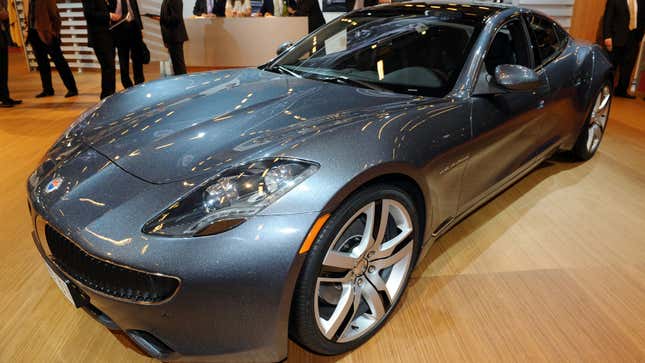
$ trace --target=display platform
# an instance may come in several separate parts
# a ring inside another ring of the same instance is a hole
[[[308,33],[308,21],[306,17],[257,17],[235,18],[205,18],[196,17],[184,19],[189,38],[184,47],[186,62],[188,67],[207,67],[218,68],[256,66],[260,65],[275,57],[275,52],[279,45],[286,41],[296,41]]]

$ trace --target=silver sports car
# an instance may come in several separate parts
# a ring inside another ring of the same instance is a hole
[[[52,276],[69,300],[109,328],[125,332],[143,351],[162,360],[279,361],[286,357],[288,337],[316,354],[340,354],[361,345],[381,328],[400,300],[412,269],[431,244],[461,219],[556,152],[567,151],[581,159],[589,159],[597,150],[607,124],[612,94],[612,67],[600,47],[575,41],[554,21],[533,11],[489,3],[415,2],[373,7],[343,15],[294,44],[284,45],[275,59],[259,68],[199,73],[147,83],[112,96],[80,116],[50,150],[28,181],[29,204],[34,226],[33,238]]]

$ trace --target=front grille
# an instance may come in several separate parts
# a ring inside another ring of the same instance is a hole
[[[179,285],[178,279],[129,269],[107,262],[92,256],[52,228],[48,224],[45,228],[46,239],[54,261],[61,269],[77,281],[94,290],[118,298],[143,303],[158,303],[172,297]]]

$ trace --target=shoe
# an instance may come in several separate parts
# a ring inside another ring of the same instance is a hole
[[[7,100],[8,102],[13,104],[14,105],[18,105],[23,103],[23,101],[21,100],[17,100],[9,98]]]
[[[615,92],[615,96],[618,97],[629,99],[634,99],[637,97],[627,94],[629,93],[623,92]]]
[[[9,108],[14,107],[14,104],[8,100],[0,100],[0,108]]]
[[[78,91],[76,90],[71,90],[66,93],[64,97],[67,98],[78,96]]]
[[[36,98],[40,98],[49,97],[54,95],[54,91],[53,90],[51,91],[43,91],[35,96]]]

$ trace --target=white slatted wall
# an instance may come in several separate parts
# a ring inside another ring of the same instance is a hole
[[[23,28],[24,30],[23,24],[24,26],[25,13],[24,4],[22,0],[14,0],[18,18],[18,25],[21,29],[20,33],[22,38],[23,36],[22,43],[23,45],[26,44],[26,39],[24,39],[24,33]],[[27,47],[25,46],[24,45],[23,49],[25,53],[25,59],[27,59],[28,58]],[[31,69],[28,64],[28,69],[32,70]]]
[[[137,0],[142,18],[144,30],[144,39],[151,53],[151,61],[165,61],[169,59],[169,56],[166,49],[163,45],[159,22],[148,17],[143,16],[145,14],[150,14],[159,15],[161,7],[162,0]],[[192,0],[185,0],[184,3],[192,3]]]
[[[573,9],[575,0],[507,0],[503,2],[515,4],[514,5],[518,6],[540,10],[559,22],[560,25],[567,30],[569,30],[573,13]]]

